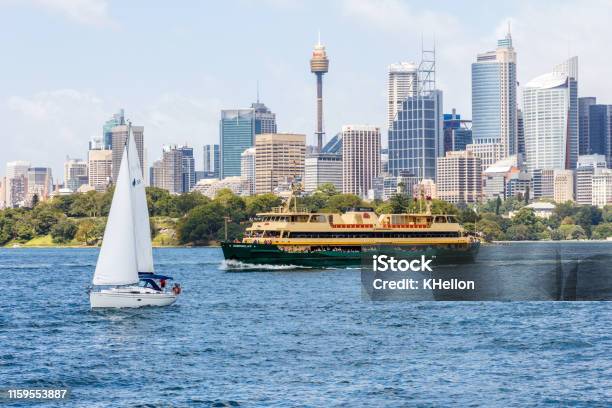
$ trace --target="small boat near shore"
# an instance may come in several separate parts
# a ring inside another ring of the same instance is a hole
[[[89,290],[91,308],[133,308],[147,306],[168,306],[176,301],[181,291],[180,285],[176,284],[171,291],[166,290],[164,282],[173,279],[169,276],[155,275],[154,270],[150,226],[143,178],[135,142],[132,136],[130,124],[114,194],[101,247],[93,278],[94,287]]]
[[[407,259],[422,256],[435,258],[437,263],[473,262],[477,255],[481,241],[475,236],[466,232],[453,215],[431,213],[430,200],[426,200],[426,209],[422,213],[408,214],[376,214],[372,208],[365,207],[351,208],[342,213],[312,213],[298,209],[295,195],[293,190],[283,207],[274,208],[272,212],[259,213],[255,222],[247,229],[243,239],[236,242],[224,241],[221,245],[225,259],[251,264],[283,265],[294,265],[315,267],[360,265],[370,255],[386,254]]]

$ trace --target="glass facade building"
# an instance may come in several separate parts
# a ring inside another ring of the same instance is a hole
[[[103,132],[102,145],[103,143],[102,149],[108,149],[108,150],[112,149],[112,131],[113,127],[121,125],[125,125],[125,117],[124,110],[120,109],[117,113],[113,114],[112,118],[105,122],[103,126]]]
[[[590,106],[597,104],[596,103],[596,97],[582,97],[578,99],[578,115],[579,127],[578,125],[579,133],[579,155],[584,155],[591,154],[590,147],[590,139],[589,132],[590,118],[589,120]]]
[[[456,113],[454,108],[452,114],[444,114],[443,119],[444,147],[444,152],[466,150],[466,146],[472,143],[472,138],[471,121],[467,120],[462,120],[460,115]]]
[[[222,110],[220,124],[220,178],[224,178],[228,177],[241,175],[241,155],[245,150],[254,146],[255,132],[255,113],[253,109],[233,109],[231,110]]]
[[[599,154],[604,155],[607,162],[610,163],[612,159],[612,105],[607,105],[596,104],[589,106],[589,117],[588,124],[589,128],[588,133],[588,141],[589,147],[588,154]]]
[[[208,145],[204,145],[203,152],[204,153],[203,160],[203,170],[206,174],[211,176],[205,178],[219,178],[220,166],[220,153],[219,144],[210,144]]]
[[[400,176],[400,172],[406,171],[410,172],[420,179],[426,178],[435,180],[436,174],[436,158],[443,155],[442,102],[442,91],[435,90],[421,96],[408,97],[404,101],[393,122],[389,132],[388,148],[389,152],[389,173],[394,176]]]
[[[195,162],[193,152],[193,148],[188,146],[182,146],[177,148],[181,152],[182,172],[182,192],[188,192],[192,189],[196,182],[195,177]]]
[[[516,65],[516,53],[512,45],[512,39],[509,32],[505,38],[498,41],[497,50],[479,54],[476,62],[472,64],[472,122],[473,144],[502,144],[504,157],[515,154],[517,150],[517,88]]]

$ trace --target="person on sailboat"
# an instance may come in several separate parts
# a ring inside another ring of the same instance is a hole
[[[166,279],[161,279],[160,281],[160,285],[162,292],[165,289],[166,285]]]
[[[175,295],[179,295],[181,292],[181,288],[179,283],[175,283],[172,289],[172,291]]]

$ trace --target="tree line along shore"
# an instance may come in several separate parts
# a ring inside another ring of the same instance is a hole
[[[154,246],[215,245],[226,237],[231,240],[240,238],[256,214],[282,205],[282,199],[272,194],[263,194],[246,197],[235,195],[231,190],[220,190],[213,200],[196,192],[173,195],[159,188],[148,187],[146,191],[151,223],[151,232]],[[570,202],[556,204],[552,215],[546,219],[537,217],[532,209],[526,207],[527,201],[519,197],[502,200],[498,199],[475,205],[455,204],[433,199],[431,207],[433,213],[454,214],[468,231],[478,232],[486,241],[498,241],[604,239],[612,235],[612,205],[600,209],[594,206],[580,206]],[[96,246],[101,243],[113,192],[112,188],[103,193],[92,191],[87,193],[58,196],[44,202],[34,201],[31,208],[8,208],[0,211],[0,246],[10,247],[21,246]],[[309,211],[339,212],[346,208],[358,206],[371,206],[378,213],[395,213],[418,212],[425,207],[423,203],[405,194],[396,194],[386,201],[363,202],[357,195],[339,193],[332,185],[324,185],[312,194],[299,198],[299,206]],[[515,215],[511,219],[506,215],[511,212]]]

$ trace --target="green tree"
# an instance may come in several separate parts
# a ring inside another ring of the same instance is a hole
[[[76,240],[81,243],[87,245],[93,245],[97,243],[99,238],[99,232],[96,223],[91,219],[84,219],[78,223],[78,227],[75,236]]]
[[[179,241],[183,244],[192,243],[197,245],[206,244],[216,236],[220,228],[222,228],[224,222],[223,215],[225,210],[220,203],[213,201],[213,202],[198,206],[191,210],[185,217],[181,219],[178,225],[178,229]]]
[[[508,228],[505,235],[507,240],[517,241],[530,240],[536,239],[530,230],[530,228],[526,225],[520,224],[516,224],[518,225],[513,225]]]
[[[362,200],[358,196],[351,194],[337,194],[339,195],[331,196],[328,200],[326,206],[324,209],[325,212],[329,212],[333,213],[340,212],[344,209],[352,207],[362,206]]]
[[[63,219],[57,223],[52,227],[50,232],[54,243],[66,243],[72,240],[75,236],[77,232],[78,228],[75,223],[67,219]]]
[[[607,239],[608,237],[612,237],[612,223],[610,222],[604,222],[606,223],[601,223],[593,228],[592,233],[592,238],[595,239]]]
[[[182,194],[173,197],[174,203],[174,207],[179,215],[177,216],[182,216],[189,212],[192,209],[200,205],[210,202],[210,199],[198,192],[191,192]]]
[[[39,201],[39,197],[38,194],[34,194],[32,198],[31,204],[30,208],[34,208],[38,205]]]
[[[52,227],[56,224],[63,215],[56,210],[51,206],[45,205],[44,203],[40,203],[31,213],[32,220],[32,224],[36,235],[48,235]]]
[[[7,218],[4,214],[0,214],[0,246],[4,245],[8,242],[13,238],[13,230],[15,222],[12,218],[8,217]]]
[[[575,223],[581,226],[585,233],[589,236],[591,235],[591,230],[592,226],[597,225],[602,221],[602,211],[598,207],[589,205],[585,205],[580,207],[574,216]]]
[[[484,239],[487,241],[501,240],[504,236],[504,232],[498,223],[490,219],[482,219],[477,222],[475,227],[478,232],[482,233]]]
[[[274,207],[278,207],[283,204],[281,198],[271,193],[267,193],[248,197],[246,199],[246,213],[248,217],[252,217],[259,213],[271,211]]]
[[[500,196],[497,196],[497,198],[495,201],[495,213],[498,217],[500,215],[500,211],[502,203]]]

